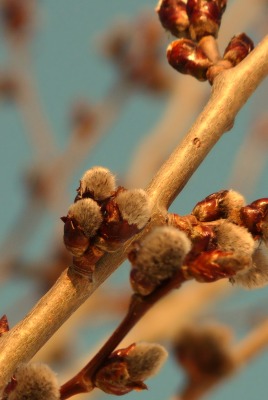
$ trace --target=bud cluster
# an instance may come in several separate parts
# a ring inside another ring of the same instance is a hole
[[[216,41],[221,23],[221,19],[227,4],[227,0],[160,0],[156,10],[163,27],[180,39],[172,42],[167,49],[167,58],[170,65],[179,72],[185,74],[189,74],[201,81],[209,80],[211,84],[216,75],[222,70],[235,66],[243,60],[254,47],[253,43],[250,38],[243,33],[233,37],[225,50],[222,58],[218,52]]]
[[[143,190],[139,189],[126,190],[124,187],[116,187],[115,178],[108,169],[101,167],[94,167],[86,172],[81,180],[74,203],[70,206],[67,216],[62,217],[64,224],[64,241],[66,248],[73,254],[73,265],[76,270],[86,274],[94,271],[95,264],[103,254],[105,252],[115,251],[119,245],[141,230],[146,224],[150,218],[151,209],[147,194]]]
[[[196,204],[196,205],[191,213],[196,217],[198,221],[207,222],[215,221],[219,219],[225,219],[238,225],[242,225],[252,234],[254,239],[262,239],[266,242],[267,234],[268,206],[268,198],[262,198],[254,201],[247,206],[242,195],[232,190],[224,190],[212,194]]]
[[[184,259],[183,272],[186,279],[193,278],[200,282],[211,282],[223,278],[228,278],[233,283],[249,288],[264,286],[268,281],[268,259],[263,242],[267,247],[268,228],[268,198],[263,198],[255,201],[246,207],[244,197],[232,190],[223,190],[212,194],[196,204],[191,214],[183,217],[176,214],[170,214],[168,218],[168,224],[185,232],[192,243],[191,249]]]

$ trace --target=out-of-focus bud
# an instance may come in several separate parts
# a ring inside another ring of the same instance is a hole
[[[240,222],[240,212],[241,208],[245,205],[245,201],[243,196],[237,192],[232,190],[223,190],[212,194],[208,196],[203,200],[197,203],[192,212],[193,215],[200,221],[213,221],[222,218],[227,218],[234,222]]]
[[[186,8],[187,13],[190,23],[189,30],[191,38],[195,41],[199,41],[202,37],[210,35],[216,37],[218,36],[218,32],[221,22],[222,15],[226,8],[227,0],[188,0]]]
[[[0,71],[0,98],[4,100],[5,101],[11,101],[15,98],[19,91],[19,84],[16,78],[16,76],[9,72],[5,71]]]
[[[233,284],[244,287],[248,289],[252,289],[262,287],[268,284],[268,258],[267,251],[264,247],[260,247],[255,250],[252,259],[252,265],[247,269],[243,269],[234,276],[230,278],[230,282]]]
[[[122,395],[128,393],[133,390],[142,390],[148,387],[142,382],[157,373],[163,364],[167,357],[167,352],[163,347],[157,344],[149,343],[141,343],[139,344],[133,344],[127,348],[118,350],[112,353],[105,363],[96,374],[94,384],[106,393],[117,395]]]
[[[92,105],[85,101],[80,101],[73,105],[73,109],[71,111],[71,124],[73,129],[73,133],[78,139],[82,139],[91,136],[92,131],[96,124],[97,116],[95,111]]]
[[[181,331],[175,341],[174,346],[175,355],[178,362],[186,371],[191,381],[196,382],[203,382],[208,379],[213,378],[219,378],[231,373],[235,365],[232,356],[229,345],[231,336],[229,330],[222,326],[211,325],[211,326],[197,328],[193,327],[188,327]]]
[[[97,166],[88,170],[83,176],[80,181],[80,186],[78,190],[78,198],[91,197],[97,201],[102,201],[112,196],[114,193],[116,187],[115,182],[115,176],[106,168]]]
[[[157,227],[143,239],[142,243],[136,243],[134,249],[130,252],[128,256],[132,266],[131,276],[130,277],[133,290],[141,295],[145,296],[151,293],[164,281],[172,277],[181,267],[186,254],[190,251],[191,243],[184,232],[172,227]]]
[[[116,65],[119,70],[120,78],[126,81],[128,88],[129,86],[133,89],[140,89],[153,92],[153,94],[166,92],[172,85],[169,72],[161,57],[163,42],[163,31],[156,17],[149,14],[143,14],[132,21],[118,21],[115,27],[109,30],[102,40],[104,52]]]
[[[156,11],[157,12],[162,25],[166,29],[171,32],[174,36],[179,37],[184,36],[189,26],[188,16],[186,12],[186,4],[187,0],[160,0],[157,6]]]
[[[224,54],[223,58],[231,62],[233,66],[235,66],[243,60],[254,48],[254,44],[250,38],[244,33],[240,33],[242,34],[237,35],[232,38],[225,51]]]
[[[167,49],[167,58],[170,65],[175,69],[181,73],[186,74],[192,75],[197,79],[201,81],[207,80],[206,76],[208,69],[212,64],[201,48],[192,41],[188,39],[178,39],[170,44]]]
[[[35,0],[2,0],[0,7],[0,15],[4,25],[5,29],[8,34],[15,35],[20,39],[30,32],[32,28],[33,24],[34,8],[35,4]]]
[[[45,364],[30,363],[28,364],[21,364],[15,373],[16,383],[15,387],[9,395],[8,400],[52,400],[56,400],[60,399],[60,392],[58,383],[55,375],[53,371]]]

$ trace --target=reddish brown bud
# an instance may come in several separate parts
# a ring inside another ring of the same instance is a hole
[[[221,19],[222,15],[225,10],[227,1],[225,0],[188,0],[187,4],[186,9],[190,23],[189,31],[192,39],[198,42],[202,37],[210,35],[217,37],[219,28],[221,23]]]
[[[77,256],[81,256],[86,250],[88,247],[90,243],[90,241],[88,237],[86,237],[82,229],[75,220],[72,219],[68,217],[63,217],[61,218],[65,225],[64,226],[64,243],[68,251],[70,251],[73,255]]]
[[[167,353],[163,347],[157,344],[149,343],[143,343],[139,344],[131,344],[128,348],[116,350],[110,356],[104,364],[98,371],[95,376],[94,384],[106,393],[117,395],[122,395],[128,393],[133,390],[143,390],[148,388],[143,382],[143,381],[158,372],[158,371],[167,357]]]
[[[219,250],[214,250],[210,251],[203,252],[192,261],[188,262],[186,257],[185,264],[186,264],[183,268],[186,278],[192,277],[201,282],[213,282],[223,278],[228,278],[236,274],[237,270],[241,269],[242,267],[241,263],[242,261],[233,256],[232,252],[226,252]]]
[[[253,235],[258,236],[262,236],[263,227],[265,227],[265,223],[268,213],[268,198],[262,198],[253,202],[249,205],[241,208],[240,214],[243,225],[247,227],[247,228]]]
[[[160,0],[156,9],[160,20],[163,27],[172,33],[174,36],[179,37],[184,36],[185,31],[189,28],[189,22],[188,17],[186,11],[186,0],[181,1],[179,0]]]
[[[9,327],[8,320],[6,315],[3,315],[0,320],[0,337],[5,333],[9,331]]]
[[[235,66],[243,60],[254,48],[254,44],[250,38],[246,35],[246,34],[242,33],[241,34],[234,36],[231,40],[226,49],[224,53],[224,59],[229,61],[231,62],[233,66]]]
[[[226,217],[226,210],[223,209],[221,205],[224,198],[227,195],[228,191],[226,190],[222,190],[224,191],[217,192],[210,195],[201,201],[197,203],[192,212],[193,215],[200,221],[207,221],[207,222],[216,220],[221,218]]]
[[[173,42],[168,46],[167,51],[167,58],[170,65],[175,69],[181,73],[186,74],[192,75],[197,79],[201,81],[207,80],[206,74],[208,69],[212,64],[205,54],[201,48],[192,41],[188,39],[180,39]]]
[[[199,254],[200,252],[214,249],[216,245],[216,235],[214,230],[212,226],[197,224],[199,225],[194,225],[192,230],[190,236],[189,236],[192,242],[192,248],[190,254],[195,256]]]
[[[193,215],[200,221],[213,221],[222,218],[227,218],[235,222],[240,222],[240,209],[244,206],[245,202],[244,197],[237,192],[230,190],[223,190],[218,192],[211,194],[201,201],[197,203],[192,212]]]
[[[148,221],[150,217],[151,208],[147,194],[143,190],[139,189],[127,190],[121,187],[117,191],[115,196],[102,206],[103,222],[99,230],[99,236],[96,240],[96,245],[102,249],[108,251],[113,251],[117,248],[119,244],[124,242],[137,233],[143,228]]]
[[[106,251],[113,251],[118,248],[119,244],[124,242],[141,230],[134,224],[130,224],[123,219],[118,206],[114,198],[112,198],[103,206],[102,211],[104,216],[104,220],[99,230],[99,234],[95,242],[98,247]]]

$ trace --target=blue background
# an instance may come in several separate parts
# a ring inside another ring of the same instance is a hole
[[[101,100],[116,78],[116,69],[101,57],[96,48],[97,38],[104,31],[120,16],[131,18],[137,15],[144,6],[153,12],[156,5],[155,1],[87,0],[48,0],[40,3],[40,9],[37,33],[31,47],[31,53],[39,91],[45,111],[50,122],[59,149],[63,149],[69,134],[69,111],[74,99],[82,97],[97,101]],[[139,141],[147,131],[151,129],[160,118],[165,108],[167,96],[153,96],[137,91],[126,103],[121,115],[76,173],[69,187],[70,203],[74,195],[78,180],[84,170],[94,165],[103,165],[109,168],[119,176],[123,176]],[[3,102],[0,105],[0,158],[1,212],[0,238],[2,242],[8,230],[22,210],[27,198],[21,179],[33,160],[33,150],[24,132],[25,128],[21,117],[14,105]],[[182,214],[190,212],[195,203],[212,192],[225,188],[228,184],[237,151],[249,127],[260,111],[265,113],[265,85],[246,105],[235,122],[234,128],[221,139],[194,175],[170,210]],[[228,381],[212,394],[210,398],[220,400],[242,396],[246,400],[263,398],[268,391],[267,382],[267,354],[263,354],[238,375]],[[266,288],[251,292],[237,291],[234,297],[223,302],[212,311],[212,315],[218,315],[220,320],[233,323],[238,337],[243,335],[250,326],[250,318],[258,310],[263,318],[268,293]],[[2,285],[0,296],[0,313],[8,313],[11,326],[29,309],[37,295],[27,296],[35,287],[35,282],[19,277]],[[157,378],[149,382],[150,390],[146,392],[129,394],[127,399],[168,399],[174,392],[182,381],[182,375],[171,358]],[[23,255],[26,260],[32,260],[45,255],[51,239],[55,219],[61,217],[50,214],[43,221],[37,233],[27,245]],[[87,352],[87,347],[115,326],[115,322],[93,330],[85,329],[80,333],[81,341],[76,346],[77,355]],[[264,170],[256,185],[254,192],[249,194],[248,201],[267,196],[267,174]],[[127,267],[112,277],[113,284],[127,285]],[[5,41],[1,37],[0,44],[1,66],[6,65],[7,55]],[[18,309],[17,302],[26,296],[26,303]],[[250,309],[248,318],[234,318],[232,314],[242,315],[246,314]],[[247,163],[254,163],[254,159],[249,159]]]

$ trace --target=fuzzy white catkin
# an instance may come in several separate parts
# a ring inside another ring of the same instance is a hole
[[[256,249],[253,255],[253,261],[252,266],[248,269],[240,271],[233,277],[230,279],[231,283],[250,289],[262,287],[268,284],[268,258],[267,249],[263,246],[257,249]]]
[[[240,209],[246,204],[245,199],[240,193],[233,190],[229,190],[223,201],[223,206],[227,211],[227,216],[228,220],[234,222],[238,223],[240,220]]]
[[[216,231],[217,233],[217,241],[220,248],[224,251],[229,252],[233,252],[238,255],[240,254],[244,256],[252,256],[255,249],[255,242],[252,236],[246,228],[234,224],[231,222],[225,221],[218,226]]]
[[[100,226],[102,221],[102,217],[99,205],[93,200],[89,198],[84,199],[80,200],[75,203],[71,205],[68,211],[68,217],[74,218],[81,227],[87,237],[93,237]]]
[[[191,243],[185,233],[173,227],[163,226],[165,227],[157,227],[144,238],[142,242],[142,245],[137,254],[135,262],[135,267],[144,272],[149,277],[153,279],[161,280],[169,278],[181,267],[184,258],[191,248]]]
[[[138,343],[134,348],[128,355],[126,359],[128,367],[128,371],[132,381],[143,381],[157,374],[160,369],[166,360],[168,355],[167,351],[161,345],[153,343],[147,343]]]
[[[86,192],[91,192],[95,200],[103,200],[111,196],[111,194],[115,191],[116,185],[115,181],[115,177],[107,168],[97,166],[92,168],[85,172],[85,173],[81,179],[80,184],[80,189],[82,196]]]
[[[120,193],[116,196],[115,200],[118,206],[123,219],[128,222],[129,225],[135,224],[140,230],[144,227],[148,221],[151,215],[151,207],[148,196],[144,190],[140,189],[131,189]]]
[[[33,363],[27,364],[22,364],[18,369],[15,374],[17,384],[15,388],[11,393],[8,398],[8,400],[56,400],[60,399],[60,392],[58,383],[56,377],[54,373],[47,365],[43,364]]]

